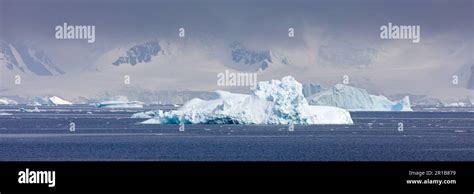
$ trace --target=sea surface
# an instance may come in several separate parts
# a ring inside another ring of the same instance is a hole
[[[424,109],[413,112],[350,112],[355,125],[295,125],[292,132],[289,126],[263,125],[184,125],[184,131],[180,131],[180,125],[161,125],[139,124],[146,119],[135,119],[129,118],[134,112],[161,109],[169,110],[176,107],[163,105],[149,106],[142,109],[107,109],[86,105],[58,106],[38,106],[35,113],[34,106],[20,105],[0,105],[0,161],[474,161],[474,112],[470,109],[451,109],[447,111],[440,111],[435,108]]]

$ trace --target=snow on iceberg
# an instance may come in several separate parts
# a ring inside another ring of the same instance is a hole
[[[97,107],[102,108],[143,108],[143,104],[142,102],[134,101],[104,101],[106,102],[101,102],[97,104]]]
[[[362,89],[341,84],[336,84],[332,89],[318,93],[312,96],[310,100],[310,104],[315,105],[320,105],[333,106],[341,108],[352,111],[412,111],[409,98],[407,95],[404,99],[397,101],[391,101],[384,96],[380,95],[379,96],[367,94],[369,93],[366,90]]]
[[[165,112],[161,110],[155,112],[150,116],[151,112],[137,113],[132,117],[153,117],[141,123],[148,124],[180,124],[178,123],[193,124],[199,123],[206,124],[290,124],[352,124],[353,122],[348,111],[337,107],[319,106],[310,106],[302,93],[302,85],[290,76],[277,80],[259,82],[256,89],[252,94],[237,94],[224,91],[216,91],[218,98],[206,101],[198,98],[194,98],[186,103],[180,108],[169,112]]]
[[[56,96],[53,96],[49,98],[49,102],[52,104],[57,105],[72,105],[72,103],[62,99]]]

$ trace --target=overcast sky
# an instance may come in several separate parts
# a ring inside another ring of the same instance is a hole
[[[178,27],[186,27],[188,38],[203,37],[209,37],[231,41],[236,40],[257,40],[266,43],[283,41],[289,27],[295,28],[297,33],[296,39],[300,41],[298,33],[303,31],[305,26],[310,26],[324,29],[328,33],[335,33],[342,38],[358,37],[357,38],[377,39],[380,26],[389,22],[408,25],[420,25],[423,30],[423,36],[427,37],[442,32],[449,32],[458,33],[462,36],[469,36],[473,31],[473,0],[404,0],[400,1],[384,0],[268,0],[145,0],[74,0],[70,1],[48,0],[0,0],[0,18],[1,36],[8,41],[23,41],[38,44],[46,50],[53,48],[81,47],[85,51],[92,51],[140,39],[155,38],[176,37]],[[88,44],[83,41],[59,41],[54,39],[54,27],[65,22],[74,25],[96,25],[96,44]],[[299,44],[297,40],[290,43]]]

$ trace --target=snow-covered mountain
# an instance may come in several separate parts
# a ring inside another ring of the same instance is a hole
[[[31,75],[48,76],[64,74],[65,72],[55,65],[49,57],[42,51],[30,48],[22,44],[11,44],[4,41],[0,41],[0,68],[3,73],[24,74]]]
[[[251,71],[264,70],[276,64],[283,65],[290,65],[290,60],[278,52],[266,49],[252,49],[248,48],[241,42],[235,41],[225,46],[206,46],[204,41],[200,41],[183,43],[183,42],[165,40],[161,41],[155,40],[151,40],[140,43],[136,43],[111,50],[103,55],[98,62],[102,67],[97,69],[107,69],[113,66],[117,67],[126,65],[135,66],[139,64],[148,64],[146,63],[159,64],[166,63],[171,61],[176,64],[185,61],[186,63],[199,61],[205,63],[219,61],[222,67],[228,67],[242,71]],[[191,59],[190,52],[199,56]],[[107,67],[104,68],[105,63]]]
[[[363,68],[368,67],[374,63],[377,59],[380,54],[380,50],[376,48],[345,41],[337,39],[333,37],[328,37],[323,40],[321,45],[319,46],[318,53],[317,63],[322,66],[343,67],[354,67]]]
[[[146,63],[151,61],[153,56],[158,56],[158,55],[162,49],[159,42],[157,41],[150,41],[142,44],[136,45],[132,47],[124,53],[124,56],[121,56],[112,63],[114,65],[119,66],[122,64],[128,64],[133,66],[139,63]]]
[[[116,71],[122,70],[125,71],[131,71],[138,70],[138,71],[151,70],[148,68],[157,68],[160,64],[169,65],[170,61],[176,62],[187,56],[180,55],[182,44],[167,40],[158,40],[154,39],[152,40],[138,41],[118,46],[107,51],[97,58],[93,67],[88,70],[99,71],[105,73],[111,70]]]
[[[237,69],[250,70],[264,70],[275,63],[286,64],[284,65],[289,65],[289,60],[285,57],[278,53],[270,50],[262,50],[250,49],[245,46],[240,42],[236,41],[228,45],[231,49],[230,53],[234,64],[229,66],[234,67]]]

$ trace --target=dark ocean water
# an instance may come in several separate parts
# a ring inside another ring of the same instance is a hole
[[[185,125],[185,131],[179,131],[179,125],[148,125],[138,124],[145,119],[131,119],[130,116],[135,112],[165,107],[149,107],[142,109],[100,109],[86,105],[76,106],[39,106],[40,112],[20,112],[21,105],[14,106],[0,106],[0,157],[0,161],[72,161],[132,160],[171,161],[474,161],[474,112],[352,112],[355,125],[318,125],[306,126],[296,125],[293,132],[286,126],[252,125]],[[70,131],[72,122],[76,131]],[[9,113],[12,115],[2,115],[1,113]]]

